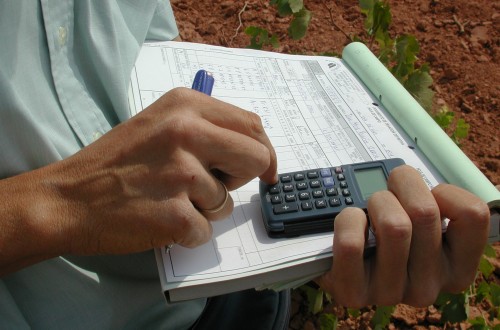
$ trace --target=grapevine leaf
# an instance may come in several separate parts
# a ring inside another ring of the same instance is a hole
[[[304,37],[307,31],[308,26],[311,19],[311,12],[304,8],[298,12],[294,14],[294,17],[290,24],[288,31],[292,39],[296,40],[300,39]]]
[[[313,288],[306,285],[305,285],[301,287],[302,289],[306,294],[308,302],[308,308],[310,313],[316,314],[320,312],[322,310],[323,306],[323,291],[318,289]]]
[[[492,274],[495,269],[495,268],[483,255],[480,260],[479,269],[485,278],[487,278]]]
[[[428,72],[420,69],[421,70],[416,70],[411,74],[407,78],[403,85],[407,90],[419,103],[425,110],[429,112],[432,108],[432,104],[434,95],[434,91],[430,87],[434,81]]]
[[[491,244],[487,244],[484,251],[484,254],[488,257],[492,258],[496,258],[496,254],[495,250],[492,246]]]
[[[380,34],[380,32],[387,32],[392,20],[392,17],[390,12],[390,8],[388,2],[384,1],[378,1],[374,3],[373,12],[373,23],[370,30],[368,32],[369,35],[374,35],[379,37],[385,33]]]
[[[378,306],[376,309],[375,313],[371,321],[372,327],[373,325],[375,329],[385,329],[389,324],[391,319],[391,315],[395,308],[395,306]]]
[[[394,68],[393,67],[393,72],[398,79],[400,80],[413,72],[415,63],[417,59],[417,55],[419,52],[419,45],[415,37],[411,35],[403,35],[396,38],[395,49],[396,47],[396,58],[395,56],[396,64]]]
[[[460,118],[457,122],[456,127],[454,134],[454,137],[457,141],[461,139],[466,138],[468,134],[470,126],[464,119]]]
[[[489,328],[486,323],[486,322],[483,317],[479,316],[475,318],[470,320],[466,320],[472,325],[472,329],[477,330],[485,330],[489,329]]]
[[[365,29],[366,31],[370,31],[372,29],[373,25],[373,8],[375,4],[375,0],[359,0],[359,5],[361,9],[361,12],[366,15],[365,25]]]
[[[274,35],[270,36],[268,30],[253,26],[250,26],[245,29],[245,33],[251,37],[250,41],[250,45],[246,46],[249,48],[256,49],[262,49],[262,47],[270,45],[275,48],[279,47],[279,43],[277,37]]]
[[[290,8],[293,13],[297,13],[301,11],[304,7],[303,0],[289,0],[289,4]]]
[[[272,5],[276,6],[278,11],[278,14],[282,17],[288,16],[292,14],[293,14],[293,12],[290,6],[289,0],[271,0],[270,3]]]
[[[484,299],[489,297],[490,295],[490,287],[488,283],[484,281],[479,283],[476,289],[476,300],[477,302],[481,302]]]
[[[349,315],[355,318],[359,317],[360,315],[360,311],[359,309],[349,308],[348,307],[347,311]]]
[[[468,306],[468,297],[465,293],[453,294],[446,293],[444,294],[440,294],[436,302],[439,306],[442,313],[442,321],[447,322],[455,323],[460,322],[467,320],[468,316],[468,312],[466,306]]]
[[[491,297],[491,301],[495,307],[500,307],[500,285],[499,285],[495,283],[491,283],[490,286]]]
[[[338,318],[334,315],[329,313],[327,314],[321,314],[319,318],[320,328],[322,330],[336,330],[337,328]]]
[[[454,117],[454,113],[450,111],[449,110],[447,106],[443,106],[439,111],[438,113],[433,116],[434,119],[439,126],[444,130],[446,130],[450,125],[453,121]]]

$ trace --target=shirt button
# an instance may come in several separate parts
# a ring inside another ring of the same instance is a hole
[[[92,138],[93,136],[93,140],[94,142],[98,140],[103,134],[100,132],[94,132]]]
[[[59,44],[60,46],[64,46],[66,44],[67,38],[67,30],[65,27],[61,26],[58,29],[58,38]]]

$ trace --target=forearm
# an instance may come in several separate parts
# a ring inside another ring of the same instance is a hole
[[[0,276],[1,276],[32,264],[64,253],[68,244],[67,227],[61,219],[64,212],[61,208],[61,204],[56,195],[50,188],[50,168],[48,167],[5,179],[0,181]]]

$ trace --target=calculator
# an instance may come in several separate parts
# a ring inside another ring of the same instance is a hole
[[[306,170],[279,174],[279,182],[273,185],[269,185],[260,180],[259,189],[263,218],[266,230],[270,237],[293,237],[308,234],[333,231],[333,223],[337,214],[347,207],[358,207],[366,210],[367,200],[374,192],[387,189],[387,179],[392,169],[403,164],[403,160],[399,158],[387,159],[339,166]]]

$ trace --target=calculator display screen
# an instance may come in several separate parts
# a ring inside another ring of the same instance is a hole
[[[366,200],[374,193],[381,190],[386,190],[387,186],[386,177],[382,168],[380,167],[372,167],[374,168],[355,169],[354,172],[355,177],[361,192],[362,198]]]

